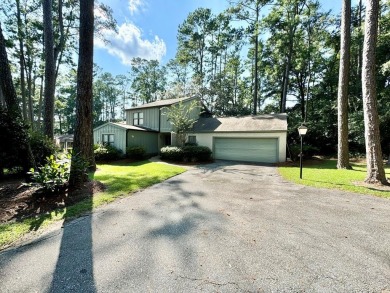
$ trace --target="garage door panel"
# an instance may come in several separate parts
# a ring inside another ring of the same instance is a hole
[[[277,144],[278,140],[275,138],[214,138],[214,155],[216,159],[234,160],[241,161],[259,162],[270,163],[274,163],[278,161],[277,150]]]

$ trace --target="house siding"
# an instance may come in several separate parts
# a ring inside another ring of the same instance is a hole
[[[153,132],[149,132],[137,131],[129,130],[127,136],[127,145],[128,147],[133,146],[141,146],[145,148],[147,154],[156,154],[159,152],[158,147],[158,133]]]
[[[278,156],[279,162],[285,162],[286,158],[286,145],[287,133],[283,131],[284,132],[263,132],[259,133],[253,132],[223,132],[217,133],[219,132],[213,133],[192,133],[189,135],[195,135],[197,143],[202,146],[206,146],[213,150],[213,144],[214,138],[220,137],[233,138],[274,138],[278,139]]]
[[[126,129],[110,124],[108,124],[94,130],[93,132],[94,142],[95,144],[102,143],[102,135],[105,134],[114,134],[114,146],[119,149],[124,153],[126,152]]]
[[[126,124],[148,128],[157,131],[159,131],[159,108],[154,107],[156,108],[144,108],[140,109],[128,110],[126,112]],[[134,116],[135,115],[133,114],[138,112],[142,112],[143,114],[143,124],[141,125],[134,125],[133,120]]]
[[[130,125],[134,125],[133,123],[134,113],[142,112],[144,117],[144,121],[142,125],[139,126],[147,128],[164,133],[168,133],[173,131],[173,126],[168,119],[166,114],[167,110],[170,106],[162,107],[145,108],[137,109],[132,110],[132,109],[126,111],[126,124]],[[201,110],[200,107],[197,107],[191,111],[190,116],[191,119],[197,119],[199,116]],[[183,101],[183,105],[189,106],[194,100],[192,99],[188,101]],[[200,100],[199,103],[200,106]]]

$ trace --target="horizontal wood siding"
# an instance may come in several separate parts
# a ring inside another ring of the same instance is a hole
[[[152,129],[156,131],[159,131],[159,109],[157,108],[144,108],[146,109],[141,109],[127,110],[126,115],[126,124],[130,125],[134,125],[133,123],[133,119],[134,113],[140,112],[143,113],[143,124],[141,125],[137,125],[139,126]]]
[[[157,154],[158,152],[158,133],[149,132],[135,131],[129,130],[128,132],[127,139],[127,143],[128,147],[133,146],[140,146],[144,147],[147,153],[150,154]]]
[[[173,131],[173,127],[168,118],[166,114],[167,110],[170,106],[166,107],[161,107],[161,114],[159,107],[129,110],[126,111],[126,124],[130,125],[134,125],[133,123],[134,113],[141,112],[143,113],[144,120],[142,125],[138,125],[140,126],[152,129],[156,131],[165,132],[165,133]],[[199,107],[197,107],[191,111],[190,118],[194,119],[198,118],[201,110],[200,101],[198,101]],[[192,100],[183,102],[185,103],[183,104],[189,107],[194,100]]]
[[[123,151],[124,154],[126,150],[126,129],[120,128],[122,127],[117,127],[110,124],[107,125],[102,127],[96,130],[94,130],[93,134],[94,138],[94,142],[95,144],[100,143],[102,143],[102,135],[105,134],[114,134],[114,146],[119,149]]]

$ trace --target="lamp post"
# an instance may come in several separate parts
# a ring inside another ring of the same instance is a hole
[[[308,128],[302,124],[302,125],[298,127],[299,137],[300,135],[301,140],[300,157],[300,179],[302,179],[302,165],[303,149],[303,136],[306,135]]]

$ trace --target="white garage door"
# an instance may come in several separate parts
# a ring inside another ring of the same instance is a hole
[[[214,138],[214,158],[217,159],[243,161],[253,162],[274,163],[278,162],[278,140],[275,138]]]

